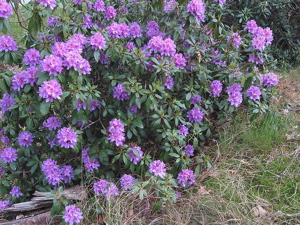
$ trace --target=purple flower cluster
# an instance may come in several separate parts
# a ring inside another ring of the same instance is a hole
[[[14,98],[10,97],[8,93],[4,92],[3,97],[0,101],[0,107],[3,115],[6,111],[12,111],[8,108],[15,104]]]
[[[116,17],[117,13],[114,7],[112,6],[108,6],[105,11],[105,19],[109,20],[117,18]]]
[[[178,174],[177,181],[180,186],[184,188],[192,185],[195,183],[195,176],[193,171],[191,170],[185,169],[183,170]]]
[[[172,88],[174,84],[174,79],[172,77],[166,76],[166,80],[165,81],[164,86],[168,88],[166,89],[170,89],[168,90],[172,89]]]
[[[27,75],[26,77],[25,73],[19,73],[15,74],[12,78],[12,90],[16,90],[20,91],[20,89],[24,87],[24,86],[27,82]]]
[[[70,205],[65,207],[65,212],[62,218],[64,219],[64,221],[70,225],[73,225],[75,223],[80,223],[80,222],[83,218],[82,212],[81,212],[80,208],[78,208],[74,205]]]
[[[17,197],[15,198],[22,196],[23,195],[21,191],[20,187],[16,186],[14,186],[10,192],[10,195],[11,193],[12,197]]]
[[[53,55],[49,55],[47,56],[46,56],[42,63],[41,67],[43,72],[44,71],[49,72],[49,75],[55,75],[55,76],[62,72],[63,68],[63,63],[60,57]]]
[[[54,9],[56,6],[56,1],[54,0],[39,0],[39,3],[43,5],[44,7],[48,7],[52,9]]]
[[[228,100],[231,104],[231,105],[235,105],[233,106],[237,107],[241,104],[243,100],[241,90],[242,92],[242,87],[238,84],[236,83],[232,85],[227,87],[226,91],[229,97]]]
[[[264,62],[264,58],[262,54],[254,54],[253,53],[249,54],[249,56],[248,62],[249,62],[257,64],[263,64]]]
[[[222,5],[225,4],[226,0],[214,0],[214,2],[218,2]]]
[[[142,37],[142,30],[140,26],[135,22],[133,22],[129,27],[129,37],[134,38]]]
[[[49,129],[50,130],[56,130],[56,129],[61,127],[61,120],[60,122],[59,118],[55,117],[50,117],[45,121],[43,123],[43,127],[45,127]]]
[[[9,18],[7,17],[13,13],[12,6],[9,4],[11,3],[9,3],[4,0],[0,0],[0,19],[1,17],[4,18]]]
[[[192,0],[188,3],[187,8],[187,12],[191,13],[192,15],[196,17],[196,19],[200,22],[204,22],[205,18],[205,6],[202,0]]]
[[[78,134],[77,136],[76,132],[71,128],[64,127],[59,130],[58,131],[57,136],[58,142],[60,146],[60,147],[67,148],[74,148],[76,146]]]
[[[96,0],[96,2],[95,2],[93,7],[95,11],[100,12],[105,12],[105,3],[101,0]]]
[[[46,99],[45,101],[48,102],[53,102],[54,99],[60,99],[60,95],[62,95],[63,94],[61,86],[56,80],[52,80],[48,81],[44,81],[40,88],[39,89],[39,96]]]
[[[13,204],[8,200],[0,200],[0,211],[5,209],[11,206]]]
[[[147,36],[152,37],[158,36],[162,34],[159,29],[159,25],[154,21],[150,21],[147,25],[147,29],[146,34]]]
[[[17,51],[18,49],[18,45],[17,47],[16,43],[13,38],[8,35],[4,35],[0,37],[0,52],[3,51],[7,52],[10,51]]]
[[[213,82],[211,83],[209,88],[211,92],[211,96],[216,97],[220,96],[220,95],[222,91],[222,83],[218,80],[213,80],[215,81],[211,81]]]
[[[188,110],[187,116],[189,120],[191,123],[195,123],[195,122],[199,123],[203,120],[204,116],[204,114],[201,110],[200,108],[196,107],[194,107],[194,108],[189,111]]]
[[[155,176],[157,176],[161,178],[165,177],[166,173],[166,170],[165,165],[162,161],[158,160],[157,160],[150,162],[149,170],[147,170]]]
[[[37,50],[33,48],[32,48],[28,50],[27,50],[25,54],[24,53],[23,61],[25,65],[34,66],[38,65],[39,63],[40,65],[40,52]]]
[[[109,122],[109,127],[108,132],[109,130],[109,135],[108,140],[111,142],[115,142],[117,146],[123,145],[124,141],[125,141],[125,137],[124,132],[125,132],[124,125],[120,119],[117,119],[115,118]]]
[[[97,50],[98,49],[102,50],[105,49],[106,45],[106,42],[104,36],[100,33],[98,32],[94,34],[90,37],[90,43],[92,47],[92,48]]]
[[[115,22],[114,21],[111,25],[106,28],[108,33],[108,36],[112,38],[116,38],[120,39],[124,38],[129,37],[130,33],[129,34],[130,30],[129,26],[124,23],[121,23],[119,24]]]
[[[194,155],[194,147],[192,145],[188,145],[184,147],[184,150],[187,157],[195,156]]]
[[[188,128],[184,125],[183,126],[182,124],[178,126],[178,130],[179,130],[178,134],[180,135],[184,135],[184,136],[189,134]]]
[[[127,190],[127,191],[132,189],[132,185],[133,187],[134,185],[135,180],[133,176],[125,174],[120,178],[121,189],[122,188],[123,190]]]
[[[31,133],[26,131],[23,131],[19,134],[18,139],[19,145],[22,146],[28,147],[32,145],[32,144],[34,137]]]
[[[178,4],[175,0],[171,0],[164,3],[164,12],[168,14],[177,8]]]
[[[119,195],[119,191],[117,187],[114,183],[106,181],[106,180],[101,179],[101,180],[95,183],[94,182],[93,188],[94,186],[94,191],[96,195],[104,195],[108,200],[113,196],[117,196]]]
[[[91,160],[90,156],[88,154],[88,150],[89,152],[90,148],[87,148],[82,150],[82,159],[84,163],[84,165],[87,171],[90,172],[91,172],[99,167],[100,165],[99,161],[95,158],[96,159]]]
[[[126,90],[125,84],[121,83],[123,84],[118,84],[117,86],[113,88],[113,97],[120,101],[128,100],[129,98],[128,92]]]
[[[47,18],[47,22],[48,26],[52,27],[56,26],[57,22],[59,22],[59,17],[57,16],[50,16]]]
[[[233,33],[230,37],[227,38],[227,42],[230,42],[232,39],[232,43],[234,47],[238,49],[241,44],[242,40],[241,36],[237,33]]]
[[[143,150],[142,152],[141,147],[137,146],[133,146],[129,148],[129,152],[128,156],[129,156],[131,162],[136,165],[139,162],[143,159]]]
[[[169,38],[166,38],[164,41],[161,36],[156,36],[154,37],[153,37],[149,40],[148,47],[149,48],[151,52],[158,53],[162,54],[160,55],[170,56],[174,56],[176,52],[176,46],[174,42],[174,41]]]
[[[279,81],[279,80],[277,75],[271,72],[270,72],[266,74],[260,74],[261,82],[261,86],[262,84],[265,85],[266,87],[277,86]]]
[[[251,85],[253,86],[249,86],[251,87],[246,91],[246,95],[252,100],[259,100],[260,98],[261,92],[259,88],[255,86]]]
[[[185,65],[186,67],[186,62],[187,62],[185,58],[183,57],[182,53],[177,53],[179,54],[175,54],[172,59],[174,61],[175,67],[179,68],[180,69],[184,69]]]
[[[8,147],[6,148],[5,148],[1,151],[0,158],[4,163],[9,163],[13,162],[17,160],[17,152],[14,148]]]
[[[48,160],[43,161],[41,170],[42,170],[49,184],[51,184],[55,186],[62,182],[62,181],[66,183],[70,183],[73,177],[74,177],[73,173],[73,169],[71,166],[67,166],[65,165],[60,169],[55,160],[51,159],[46,159]]]
[[[195,104],[200,104],[202,101],[202,99],[200,95],[198,94],[194,95],[191,99],[191,100],[190,104],[197,105]]]

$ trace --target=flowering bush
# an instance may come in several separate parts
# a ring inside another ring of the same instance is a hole
[[[18,46],[9,35],[1,36],[0,56],[5,62],[19,64],[24,72],[15,74],[7,72],[1,74],[0,85],[3,94],[0,103],[3,118],[1,134],[3,142],[8,145],[1,153],[0,195],[9,202],[0,202],[3,209],[8,203],[28,198],[33,189],[44,191],[79,184],[88,176],[93,180],[93,194],[109,200],[115,196],[120,195],[119,188],[139,194],[141,199],[148,195],[152,187],[161,201],[175,201],[178,195],[175,190],[193,185],[198,174],[207,161],[198,143],[210,137],[214,125],[211,120],[221,120],[238,110],[247,108],[250,114],[256,115],[268,109],[268,100],[272,93],[271,87],[278,84],[278,76],[269,72],[263,61],[263,54],[272,41],[272,30],[255,25],[255,21],[246,22],[243,30],[231,29],[222,23],[222,8],[226,1],[211,1],[193,0],[184,5],[172,0],[163,2],[153,1],[86,1],[74,0],[62,1],[42,0],[38,2],[29,2],[24,8],[29,11],[28,35],[24,38],[27,49]],[[72,205],[65,207],[63,219],[70,224],[77,223],[82,219],[81,210]],[[7,12],[0,14],[0,29],[8,30]],[[120,185],[115,183],[111,179],[120,177]],[[9,191],[17,198],[10,199]],[[42,23],[47,16],[46,24]]]

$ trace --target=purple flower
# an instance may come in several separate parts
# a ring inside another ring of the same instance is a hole
[[[209,88],[211,92],[211,94],[213,97],[217,97],[220,96],[220,95],[222,91],[222,84],[219,80],[216,80],[212,81],[212,82]]]
[[[12,111],[8,108],[15,104],[14,98],[10,97],[8,93],[4,92],[3,97],[0,101],[0,107],[3,115],[6,111]]]
[[[23,195],[21,191],[20,187],[16,186],[14,186],[10,192],[10,193],[12,196],[13,197],[19,197]]]
[[[247,30],[251,33],[253,34],[256,30],[258,26],[255,20],[252,20],[248,21],[245,27],[245,30]]]
[[[194,104],[195,105],[202,102],[202,99],[200,95],[198,94],[197,94],[191,98],[191,100],[190,104]]]
[[[117,86],[113,88],[113,97],[120,101],[128,100],[129,98],[128,92],[126,90],[125,84],[121,83],[123,84],[118,84]]]
[[[96,108],[100,109],[101,107],[100,100],[96,100],[92,99],[91,102],[89,109],[89,111],[93,111],[97,109]]]
[[[167,2],[165,2],[164,8],[164,12],[168,14],[172,11],[175,10],[178,5],[178,4],[175,0],[171,0]]]
[[[95,11],[100,12],[105,12],[105,3],[101,0],[96,0],[95,4],[94,2],[94,7]]]
[[[218,2],[222,5],[227,1],[225,0],[214,0],[214,2]]]
[[[129,109],[132,113],[137,114],[138,112],[138,108],[136,104],[134,104],[134,105],[129,108]]]
[[[146,35],[150,37],[153,37],[161,35],[161,32],[159,30],[159,26],[155,21],[151,21],[147,24],[147,28]]]
[[[179,185],[184,188],[192,185],[195,183],[195,176],[193,171],[191,170],[185,169],[181,171],[178,175],[177,180]]]
[[[135,180],[133,176],[125,174],[120,178],[121,189],[122,188],[123,190],[127,190],[127,191],[132,189],[132,185],[133,187],[134,185]]]
[[[33,48],[30,49],[25,52],[23,59],[24,64],[31,66],[35,66],[39,64],[40,64],[40,52]]]
[[[90,43],[93,49],[103,49],[101,50],[105,49],[106,43],[105,39],[103,35],[100,33],[98,32],[96,33],[90,37]]]
[[[99,161],[96,158],[92,160],[91,159],[88,154],[88,152],[90,149],[91,148],[87,148],[82,150],[82,157],[84,164],[85,167],[88,172],[92,172],[93,170],[98,168],[100,165]]]
[[[5,170],[1,165],[0,168],[0,177],[5,171]]]
[[[277,75],[271,72],[270,72],[266,74],[260,74],[261,80],[261,84],[263,84],[267,87],[276,86],[278,85],[279,80]]]
[[[43,161],[41,170],[43,171],[49,184],[56,185],[57,185],[62,182],[61,181],[62,176],[61,175],[61,171],[58,166],[56,161],[51,159],[46,159],[48,160]]]
[[[1,140],[1,142],[7,144],[7,145],[10,144],[10,140],[6,135],[2,135]]]
[[[184,68],[186,65],[186,60],[180,52],[179,54],[175,54],[172,59],[173,59],[175,66],[176,67],[180,69],[184,69]]]
[[[239,47],[241,44],[242,39],[240,35],[238,33],[234,33],[229,37],[227,38],[227,42],[230,42],[232,39],[232,43],[235,48],[239,48]]]
[[[172,77],[166,76],[166,80],[164,84],[165,87],[167,87],[167,89],[171,89],[173,87],[174,83],[174,79]]]
[[[9,15],[13,14],[12,6],[7,2],[4,0],[0,0],[0,17],[4,18],[8,18]]]
[[[92,27],[93,25],[92,19],[90,15],[89,14],[85,14],[84,16],[83,14],[82,22],[82,26],[88,29]]]
[[[119,191],[115,184],[111,182],[109,182],[105,180],[101,179],[101,180],[95,183],[94,182],[93,188],[94,186],[94,191],[96,195],[101,195],[101,194],[105,196],[107,200],[109,200],[111,196],[117,196],[119,195]]]
[[[242,90],[242,88],[240,84],[236,83],[232,84],[234,85],[229,86],[226,88],[226,92],[229,94],[231,94],[235,92],[241,92]]]
[[[131,162],[136,165],[139,162],[143,159],[143,150],[142,152],[141,147],[137,146],[133,146],[129,148],[129,152],[128,156],[129,156]]]
[[[184,147],[184,150],[187,157],[195,156],[194,155],[194,147],[192,145],[188,145]]]
[[[106,28],[108,33],[108,36],[112,38],[116,38],[120,39],[124,38],[129,37],[129,30],[130,32],[129,26],[124,23],[119,24],[115,22],[114,21],[111,25]]]
[[[232,104],[230,105],[235,105],[233,106],[237,107],[241,104],[243,100],[242,95],[239,91],[234,91],[236,92],[230,92],[229,95],[228,101]]]
[[[8,35],[4,35],[0,37],[0,52],[3,51],[7,52],[10,51],[17,51],[18,49],[18,45],[17,47],[16,43],[13,38]]]
[[[187,12],[191,13],[192,15],[196,17],[196,19],[200,22],[204,22],[205,14],[205,6],[202,0],[192,0],[188,3],[187,8]]]
[[[17,160],[17,152],[14,148],[8,147],[3,149],[0,155],[0,159],[5,163],[9,163],[13,162]]]
[[[18,139],[19,145],[22,146],[28,147],[32,145],[32,144],[34,137],[31,133],[26,131],[23,131],[19,134]]]
[[[15,74],[12,78],[12,90],[16,90],[20,91],[20,89],[24,87],[24,86],[27,82],[27,76],[23,73],[19,73]]]
[[[60,170],[61,176],[61,180],[65,182],[66,183],[70,183],[71,181],[74,177],[73,172],[73,168],[70,166],[64,165]]]
[[[109,20],[114,19],[115,19],[115,18],[117,14],[117,13],[114,7],[112,6],[108,6],[105,12],[105,17],[104,15],[105,19]]]
[[[189,134],[188,129],[185,125],[179,125],[178,129],[179,129],[178,135],[179,134],[180,135],[184,135],[184,136]]]
[[[8,200],[3,200],[5,201],[1,200],[0,201],[0,211],[1,211],[11,206],[13,204]]]
[[[129,27],[129,37],[133,38],[142,37],[142,30],[139,25],[135,22],[133,22]]]
[[[259,100],[260,98],[261,92],[259,88],[255,86],[252,85],[246,92],[246,96],[247,96],[252,100]]]
[[[188,118],[191,123],[198,122],[198,123],[202,121],[204,117],[204,113],[202,112],[200,108],[194,107],[196,108],[191,109],[187,114],[187,116]]]
[[[264,63],[264,59],[262,54],[256,54],[256,55],[252,53],[250,54],[249,55],[248,63],[249,62],[257,64],[262,64]]]
[[[80,223],[80,222],[83,218],[81,210],[74,205],[70,205],[65,207],[65,212],[62,218],[64,219],[64,221],[70,225],[73,225],[75,223]]]
[[[49,55],[47,56],[46,56],[42,63],[41,67],[43,72],[44,71],[49,72],[49,75],[53,75],[56,76],[57,74],[62,72],[63,68],[62,66],[63,64],[62,60],[57,56],[53,55]]]
[[[176,46],[174,42],[174,41],[169,38],[167,38],[161,43],[160,50],[161,55],[170,56],[171,56],[175,55],[176,51]]]
[[[58,137],[58,142],[60,146],[60,147],[69,148],[74,148],[76,146],[78,134],[77,136],[76,132],[71,128],[64,127],[59,130],[58,129],[57,139]]]
[[[131,52],[133,52],[133,49],[136,48],[136,47],[133,42],[127,42],[127,43],[124,47],[130,51]]]
[[[273,34],[272,30],[268,27],[263,30],[263,34],[266,40],[266,45],[270,45],[273,40]]]
[[[50,117],[45,121],[43,123],[43,127],[45,127],[49,129],[50,130],[56,130],[56,129],[61,127],[61,120],[60,122],[59,118],[55,117]]]
[[[259,37],[254,37],[252,40],[252,46],[253,48],[258,50],[263,51],[266,46],[265,44],[266,40],[264,36],[257,36]]]
[[[124,125],[120,119],[117,119],[115,118],[109,122],[109,127],[108,132],[109,130],[109,135],[108,140],[111,142],[115,142],[117,146],[123,145],[124,140],[125,142],[125,138],[124,131],[125,133],[124,126]]]
[[[55,99],[60,99],[60,95],[64,94],[62,92],[61,85],[55,80],[51,80],[49,81],[44,81],[40,88],[39,89],[39,96],[46,99],[46,102],[51,102]]]
[[[154,175],[159,177],[162,178],[166,175],[166,170],[165,165],[162,161],[158,160],[155,160],[150,163],[149,169],[148,171]]]
[[[47,18],[47,22],[48,26],[52,27],[56,26],[57,22],[59,21],[59,17],[57,16],[50,16]]]
[[[39,71],[39,69],[33,66],[30,67],[25,70],[24,74],[26,78],[26,82],[29,83],[30,83],[31,87],[32,85],[33,87],[38,80],[37,74]]]
[[[52,9],[54,9],[56,6],[56,1],[54,0],[39,0],[40,4],[41,4],[45,7],[49,7],[48,6]]]

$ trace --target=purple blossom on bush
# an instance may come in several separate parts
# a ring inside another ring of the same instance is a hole
[[[191,100],[190,104],[194,104],[194,105],[198,104],[202,102],[202,99],[200,95],[198,94],[194,95],[191,99]]]
[[[180,135],[184,135],[185,136],[189,134],[188,128],[184,125],[181,124],[181,126],[180,124],[178,128],[179,130],[178,134]]]
[[[32,145],[32,144],[34,137],[31,133],[26,131],[23,131],[19,134],[18,139],[19,145],[22,146],[28,147]]]
[[[161,32],[159,30],[159,25],[154,21],[150,21],[147,25],[147,29],[146,34],[147,36],[152,37],[161,35]]]
[[[139,25],[135,22],[133,22],[129,27],[129,37],[133,38],[142,37],[142,30]]]
[[[82,22],[82,26],[88,29],[92,27],[93,25],[92,19],[90,15],[89,14],[85,14],[84,16],[83,14]]]
[[[60,170],[61,176],[61,180],[65,182],[66,183],[70,183],[71,181],[74,177],[73,172],[73,168],[70,166],[64,165]]]
[[[187,116],[190,122],[193,123],[197,122],[198,123],[202,121],[204,117],[204,113],[202,112],[200,108],[194,107],[196,108],[191,109],[187,114]]]
[[[245,28],[245,30],[247,30],[251,33],[253,34],[253,32],[254,34],[258,26],[255,20],[251,20],[247,22]]]
[[[0,159],[5,163],[9,163],[13,162],[17,160],[17,152],[14,148],[8,147],[3,149],[0,155]]]
[[[63,94],[61,86],[56,80],[52,80],[48,81],[44,81],[40,88],[39,89],[39,96],[46,99],[45,101],[47,102],[51,102],[55,99],[60,99],[60,95],[62,95]]]
[[[29,83],[30,83],[31,87],[32,85],[33,87],[38,80],[37,74],[39,71],[39,69],[33,66],[29,67],[28,67],[24,73],[24,74],[26,78],[26,82]]]
[[[253,53],[249,54],[249,56],[248,62],[249,62],[257,64],[262,64],[264,63],[264,59],[262,54],[254,54]]]
[[[125,141],[125,137],[124,132],[125,132],[124,125],[120,119],[117,119],[115,118],[109,122],[109,127],[108,132],[109,130],[109,135],[108,140],[111,142],[115,142],[117,146],[123,145],[124,141]]]
[[[25,65],[34,66],[38,65],[39,63],[40,65],[40,52],[37,50],[33,48],[32,48],[28,50],[27,50],[25,54],[24,53],[23,61]]]
[[[1,165],[0,168],[0,177],[5,171],[5,170]]]
[[[108,36],[112,38],[117,38],[121,39],[124,38],[129,37],[129,26],[124,23],[121,23],[119,24],[115,22],[114,21],[111,25],[106,28],[108,33]]]
[[[47,22],[48,26],[52,27],[56,26],[57,22],[59,21],[59,17],[57,16],[50,16],[47,18]]]
[[[130,51],[128,52],[133,52],[133,49],[136,48],[135,44],[132,42],[127,42],[127,43],[124,47]]]
[[[136,104],[134,104],[134,105],[129,108],[129,109],[132,113],[137,114],[138,112],[138,108]]]
[[[166,76],[166,80],[164,84],[165,87],[167,87],[167,89],[172,89],[172,88],[174,84],[174,79],[172,77]]]
[[[5,209],[11,206],[13,204],[8,200],[0,200],[0,211]]]
[[[226,0],[214,0],[214,2],[218,2],[222,5],[225,4]]]
[[[0,37],[0,52],[3,51],[7,52],[10,51],[17,51],[18,49],[18,45],[17,47],[16,43],[13,38],[8,35],[4,35]]]
[[[20,89],[24,87],[24,86],[27,82],[27,76],[23,73],[19,73],[15,74],[12,78],[12,87],[11,85],[12,90],[16,90],[20,91]]]
[[[242,88],[240,84],[236,83],[232,84],[234,85],[229,86],[226,88],[226,92],[229,94],[231,94],[235,92],[241,92],[242,90]]]
[[[222,83],[218,80],[213,80],[215,81],[211,81],[213,82],[211,83],[209,88],[211,92],[211,94],[214,98],[215,97],[221,96],[220,95],[222,91]]]
[[[238,33],[234,33],[229,37],[227,38],[227,42],[230,42],[232,39],[232,43],[235,48],[239,48],[239,47],[241,44],[242,39],[240,35]]]
[[[155,160],[150,163],[149,169],[148,171],[154,175],[159,177],[162,178],[166,175],[166,170],[165,165],[162,161],[158,160]]]
[[[14,98],[10,97],[8,93],[4,92],[3,97],[0,101],[0,107],[3,115],[6,111],[10,111],[12,110],[8,108],[15,104]]]
[[[15,186],[11,189],[10,193],[12,196],[13,197],[19,197],[23,195],[20,188],[21,187]]]
[[[101,33],[98,32],[96,33],[90,37],[90,43],[93,49],[103,49],[101,50],[105,49],[106,45],[106,41],[104,37]]]
[[[112,6],[108,6],[106,9],[104,18],[108,20],[115,19],[117,14],[117,13],[114,7]]]
[[[176,46],[174,42],[174,41],[169,38],[166,38],[164,41],[161,36],[156,36],[151,38],[148,44],[148,48],[155,53],[160,53],[161,55],[170,56],[174,56],[176,52]]]
[[[101,0],[96,0],[95,4],[94,2],[94,7],[95,11],[100,12],[105,12],[105,3]]]
[[[129,95],[127,91],[126,90],[125,84],[121,83],[123,84],[118,84],[117,86],[113,88],[113,97],[120,101],[128,100],[129,99]]]
[[[56,161],[52,159],[48,159],[44,161],[43,161],[41,170],[43,171],[49,184],[51,184],[55,186],[59,184],[61,181],[61,172],[58,165]]]
[[[122,188],[123,190],[127,190],[127,191],[132,189],[132,185],[133,187],[134,185],[135,180],[133,176],[125,174],[120,178],[121,189]]]
[[[175,66],[176,67],[180,69],[184,69],[184,68],[186,65],[186,60],[180,52],[179,54],[175,54],[172,59],[173,59]]]
[[[184,150],[187,157],[195,156],[194,155],[194,147],[192,145],[188,145],[184,147]]]
[[[96,100],[92,99],[91,102],[89,109],[89,111],[93,111],[97,109],[97,108],[100,109],[101,107],[100,100]]]
[[[88,172],[92,172],[93,170],[98,169],[99,166],[100,168],[100,164],[99,162],[96,158],[92,160],[91,159],[89,155],[88,154],[88,150],[89,152],[90,148],[87,148],[82,150],[82,157],[84,164],[85,167]]]
[[[270,72],[266,74],[260,74],[261,80],[261,84],[265,85],[266,87],[277,86],[279,81],[278,76],[275,74],[271,72]]]
[[[266,42],[266,45],[270,45],[273,40],[273,34],[272,30],[268,27],[263,30],[263,34],[265,38]]]
[[[257,36],[259,37],[254,37],[252,41],[252,46],[253,48],[258,50],[263,51],[266,46],[265,43],[266,40],[264,36]]]
[[[54,9],[56,6],[56,1],[54,0],[39,0],[39,3],[43,5],[44,7],[48,7],[52,9]]]
[[[56,130],[56,129],[61,127],[61,120],[60,122],[59,118],[55,117],[50,117],[45,121],[43,123],[43,127],[45,127],[49,129],[50,130]]]
[[[69,52],[69,49],[68,51],[66,43],[62,42],[55,42],[53,46],[52,47],[52,55],[54,55],[62,58],[62,56],[63,58],[65,54]]]
[[[9,15],[13,14],[12,6],[9,4],[11,3],[9,3],[4,0],[0,0],[0,19],[1,17],[4,18],[8,18]]]
[[[255,86],[252,85],[246,92],[247,97],[248,97],[252,100],[259,100],[260,98],[261,92],[259,88]]]
[[[187,12],[191,13],[192,15],[196,17],[196,19],[200,22],[204,22],[205,16],[205,6],[202,0],[192,0],[188,3],[187,8]]]
[[[142,152],[141,147],[137,146],[133,146],[129,148],[129,152],[128,156],[129,156],[131,162],[136,165],[139,162],[143,159],[143,150]]]
[[[94,191],[96,195],[103,195],[109,200],[111,196],[117,196],[119,195],[119,191],[115,184],[111,182],[109,182],[105,180],[101,179],[101,180],[95,183],[94,182],[93,188],[94,186]]]
[[[72,128],[64,127],[59,130],[58,131],[57,135],[58,141],[58,145],[59,143],[60,147],[69,148],[74,148],[76,146],[77,140],[78,135],[76,133]]]
[[[1,142],[8,145],[9,143],[10,145],[10,140],[6,135],[2,135],[1,138]]]
[[[178,5],[178,4],[175,0],[171,0],[164,3],[164,12],[169,14],[171,12],[176,9],[176,8]]]
[[[64,219],[64,221],[70,225],[73,225],[75,223],[80,223],[80,222],[83,218],[82,212],[81,212],[80,208],[78,208],[74,205],[70,205],[65,207],[65,212],[62,218]]]
[[[42,63],[41,67],[43,72],[44,71],[49,72],[49,75],[55,75],[55,76],[59,73],[61,73],[63,69],[62,64],[62,60],[57,56],[53,55],[49,55],[47,56],[46,56]]]
[[[195,182],[195,176],[193,171],[191,170],[185,169],[183,170],[178,174],[177,181],[180,186],[184,188],[185,188],[194,184]]]
[[[237,107],[241,104],[243,100],[242,95],[239,91],[234,91],[236,92],[232,92],[228,93],[229,96],[228,101],[232,104],[230,105],[235,105],[233,106]]]

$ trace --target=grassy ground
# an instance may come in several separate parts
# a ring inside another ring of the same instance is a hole
[[[283,224],[292,225],[300,224],[300,169],[299,165],[300,157],[300,70],[296,70],[282,76],[277,96],[273,103],[273,111],[260,118],[251,124],[246,115],[241,115],[232,122],[220,128],[218,141],[214,145],[209,147],[209,151],[215,152],[218,147],[221,152],[221,157],[212,170],[202,175],[198,180],[198,184],[181,197],[178,202],[173,205],[167,205],[157,212],[151,210],[152,205],[151,200],[138,201],[138,196],[125,196],[108,205],[103,206],[103,213],[98,217],[97,224],[120,224],[124,225],[135,224],[168,224],[172,225],[197,224],[259,224],[263,225],[270,224]],[[84,224],[94,224],[91,220]]]

